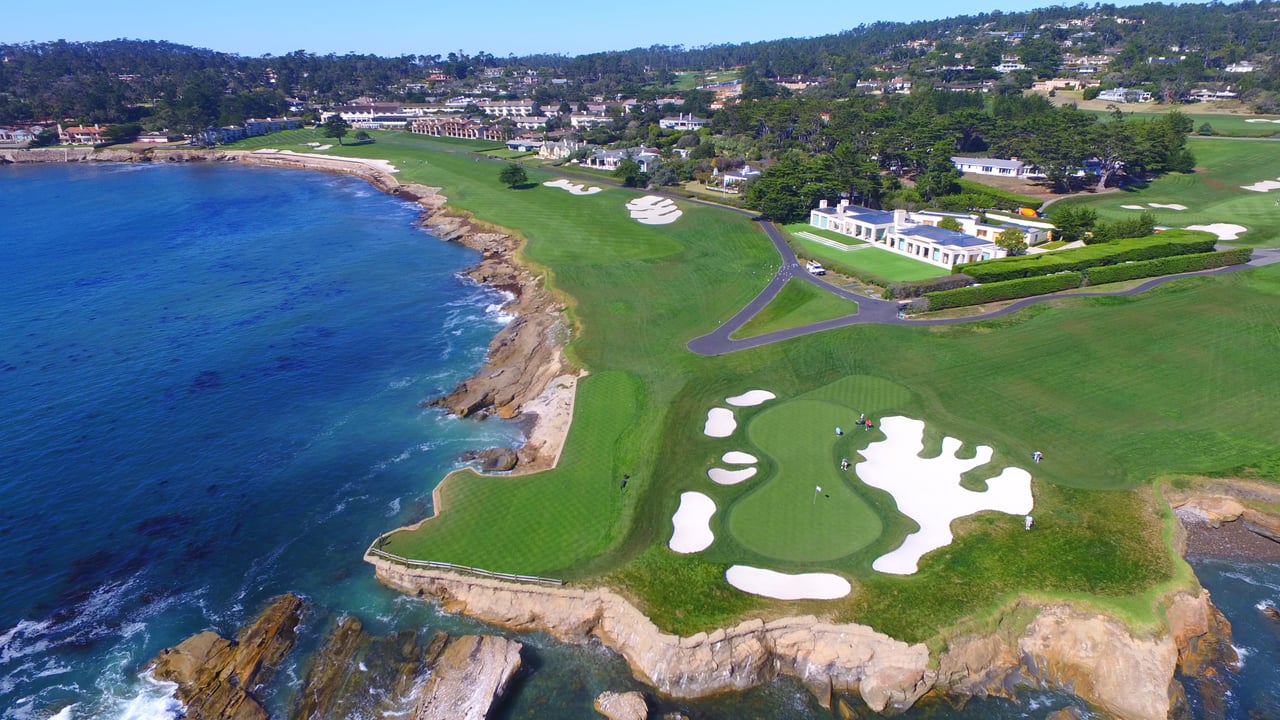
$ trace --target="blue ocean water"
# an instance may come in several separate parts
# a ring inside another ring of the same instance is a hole
[[[304,670],[301,657],[342,614],[357,614],[376,633],[408,626],[475,631],[478,627],[378,587],[359,555],[376,534],[430,514],[430,490],[467,449],[517,443],[520,431],[498,421],[461,421],[419,406],[475,370],[500,323],[501,296],[458,275],[478,255],[435,239],[412,225],[417,209],[352,179],[295,171],[216,166],[112,166],[0,167],[0,718],[173,718],[178,711],[168,688],[140,677],[141,666],[160,649],[206,628],[230,635],[280,592],[298,591],[310,601],[300,648],[267,692],[267,703],[282,718]],[[641,689],[618,657],[598,648],[567,648],[537,636],[524,636],[529,668],[500,718],[592,718],[591,700],[603,689]],[[829,717],[797,683],[783,682],[742,695],[699,702],[663,703],[700,719]],[[906,719],[1039,718],[1074,701],[1058,694],[1029,693],[1019,701],[973,701],[960,710],[936,704],[909,711]],[[1274,667],[1274,663],[1258,647],[1244,668]],[[1222,578],[1253,577],[1254,569],[1237,567]],[[1242,719],[1254,704],[1243,700],[1232,706]]]

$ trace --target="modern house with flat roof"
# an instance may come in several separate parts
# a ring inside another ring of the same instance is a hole
[[[818,208],[811,210],[810,225],[854,238],[915,259],[948,269],[959,264],[1007,256],[1006,251],[996,245],[995,240],[1005,229],[1016,228],[1023,232],[1028,246],[1048,240],[1049,233],[1047,229],[1010,223],[1001,225],[983,223],[977,215],[931,211],[909,212],[905,210],[881,211],[853,205],[843,201],[833,208],[821,200]],[[952,218],[961,225],[961,232],[937,227],[946,218]]]
[[[957,170],[962,174],[975,174],[1005,177],[1023,178],[1037,175],[1036,168],[1020,160],[1014,159],[978,158],[954,156],[950,158]]]

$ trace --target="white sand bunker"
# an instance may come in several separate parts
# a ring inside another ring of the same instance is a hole
[[[1246,123],[1267,123],[1280,124],[1280,120],[1276,119],[1258,118],[1250,118],[1245,120]]]
[[[724,408],[712,408],[708,413],[707,419],[704,425],[704,434],[710,437],[722,438],[731,436],[736,428],[736,421],[731,410]]]
[[[708,475],[711,480],[721,485],[735,485],[753,477],[757,471],[755,467],[746,468],[731,470],[719,468],[713,468],[708,471]]]
[[[748,566],[734,565],[727,570],[726,579],[734,588],[753,594],[783,600],[818,599],[827,600],[840,598],[848,595],[851,590],[851,584],[840,576],[828,573],[787,574]]]
[[[722,457],[722,462],[730,464],[754,464],[759,460],[753,455],[739,451],[728,451]]]
[[[683,214],[672,200],[655,196],[645,196],[628,202],[626,206],[630,213],[631,218],[636,220],[642,224],[654,225],[672,223]]]
[[[1240,234],[1247,231],[1247,227],[1236,224],[1226,223],[1213,223],[1205,225],[1195,225],[1189,226],[1185,229],[1203,231],[1213,233],[1221,240],[1237,240]]]
[[[743,407],[756,406],[768,401],[776,398],[775,394],[769,391],[756,389],[736,396],[730,397],[726,399],[727,403],[736,407]]]
[[[332,148],[334,146],[331,144],[323,144],[325,145],[320,145],[316,146],[315,150],[327,150]]]
[[[949,524],[955,519],[988,509],[1022,516],[1029,513],[1033,506],[1029,472],[1019,468],[1006,467],[999,476],[987,480],[987,491],[975,493],[960,486],[962,473],[987,463],[993,455],[990,446],[978,446],[974,459],[963,460],[954,457],[962,444],[958,439],[948,437],[943,440],[941,456],[924,460],[919,455],[923,448],[924,422],[896,415],[882,419],[881,429],[887,439],[872,444],[861,452],[866,460],[857,464],[855,470],[860,479],[869,485],[889,492],[894,498],[899,510],[917,523],[921,529],[907,536],[900,547],[874,561],[873,569],[884,573],[905,575],[917,572],[919,558],[932,550],[948,545],[953,539]]]
[[[589,187],[579,183],[574,183],[564,179],[560,179],[552,181],[547,181],[543,183],[544,186],[563,189],[575,195],[591,195],[602,191],[602,188],[594,186]]]
[[[683,492],[681,496],[681,503],[672,519],[674,530],[672,537],[668,544],[669,548],[677,553],[686,554],[699,552],[710,546],[714,540],[714,536],[709,526],[710,519],[717,509],[714,503],[707,495],[696,492]]]
[[[1242,186],[1242,189],[1251,191],[1264,193],[1273,190],[1280,189],[1280,181],[1272,180],[1266,180],[1250,185]]]
[[[1156,203],[1148,203],[1146,207],[1142,205],[1122,205],[1120,208],[1132,210],[1146,210],[1147,207],[1182,211],[1189,209],[1185,205],[1173,203],[1172,204]]]

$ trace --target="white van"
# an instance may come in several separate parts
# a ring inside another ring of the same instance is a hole
[[[820,264],[814,261],[809,261],[806,266],[807,273],[820,276],[826,274],[825,268]]]

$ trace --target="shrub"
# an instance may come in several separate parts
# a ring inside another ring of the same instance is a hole
[[[1162,257],[1211,252],[1218,240],[1209,234],[1191,231],[1172,230],[1148,237],[1122,240],[1077,249],[990,260],[957,265],[952,273],[964,273],[983,283],[997,282],[1019,278],[1053,274],[1058,272],[1083,270],[1087,268]]]
[[[1250,248],[1240,248],[1224,251],[1192,254],[1158,258],[1150,260],[1091,268],[1086,272],[1087,284],[1097,285],[1139,278],[1161,276],[1234,265],[1248,262],[1253,254]]]
[[[916,298],[929,293],[966,287],[974,282],[973,278],[964,274],[953,274],[923,280],[892,283],[885,287],[885,297],[891,299],[901,299]]]
[[[1052,275],[1023,278],[930,293],[924,296],[928,302],[928,310],[932,311],[950,308],[1040,295],[1079,287],[1083,280],[1083,274],[1079,272],[1064,272]]]

